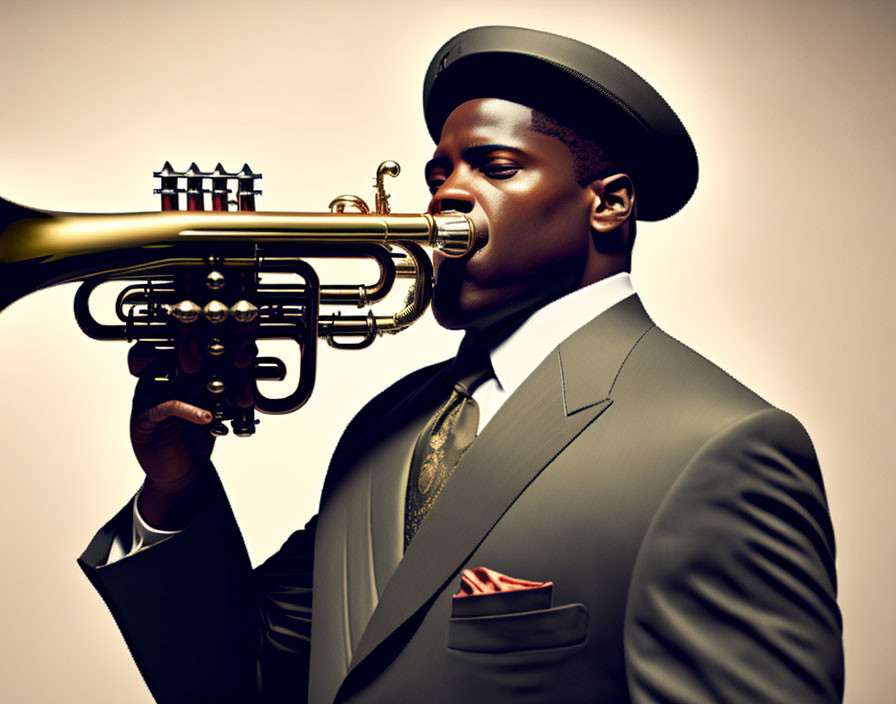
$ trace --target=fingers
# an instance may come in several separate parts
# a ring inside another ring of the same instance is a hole
[[[212,420],[212,414],[206,410],[183,401],[166,400],[131,416],[131,436],[135,449],[147,445],[155,444],[160,447],[168,445],[173,446],[177,444],[178,437],[184,437],[179,419],[187,421],[196,426],[208,425]],[[155,473],[151,462],[143,467],[150,474]],[[187,457],[192,454],[187,451],[183,455]]]
[[[141,436],[151,436],[157,427],[170,418],[180,418],[196,425],[208,425],[212,420],[212,414],[206,409],[178,400],[166,400],[139,411],[135,410],[132,416],[132,429]]]
[[[211,422],[213,416],[209,411],[183,401],[175,400],[169,400],[161,403],[150,408],[141,415],[146,416],[146,420],[154,424],[160,423],[168,418],[174,417],[183,419],[198,425],[205,425]]]
[[[181,334],[178,343],[178,365],[181,370],[188,375],[197,373],[203,367],[205,348],[202,338],[200,327],[197,325],[183,325],[181,328]]]
[[[172,361],[173,350],[159,350],[153,343],[143,342],[137,342],[128,350],[128,367],[131,374],[137,377],[150,376],[161,370],[165,363]]]
[[[254,336],[256,331],[257,326],[253,323],[248,325],[240,326],[235,335],[234,340],[233,366],[239,369],[244,369],[248,367],[253,363],[258,351]]]
[[[233,400],[236,406],[243,408],[248,408],[254,405],[254,363],[258,350],[255,340],[255,334],[258,324],[254,322],[249,324],[239,326],[235,339],[235,345],[233,357],[233,364],[234,370],[230,377],[233,391]]]
[[[205,359],[205,348],[202,337],[202,332],[198,325],[181,325],[176,343],[176,351],[169,349],[160,349],[153,343],[139,341],[131,347],[128,353],[128,366],[131,374],[138,377],[149,376],[156,374],[163,375],[172,371],[176,357],[178,370],[189,375],[195,374],[202,369]]]
[[[233,401],[236,406],[242,408],[247,408],[251,407],[255,404],[254,387],[254,366],[243,369],[239,369],[235,370],[231,378],[231,383],[234,390]]]
[[[150,375],[144,375],[139,378],[135,388],[132,406],[132,415],[136,416],[147,411],[153,407],[175,399],[194,407],[204,407],[204,389],[200,378],[181,375],[172,380],[159,380]]]
[[[251,408],[254,404],[255,360],[258,351],[255,339],[258,322],[240,323],[229,321],[219,327],[197,324],[179,326],[175,349],[158,348],[154,343],[138,342],[131,347],[128,354],[129,371],[139,379],[134,397],[133,418],[156,408],[151,416],[143,417],[144,422],[160,422],[168,417],[179,417],[196,424],[198,417],[193,409],[213,408],[216,413],[230,404],[240,408]],[[209,380],[215,378],[224,382],[226,398],[209,396],[207,387]],[[208,355],[209,341],[224,345],[224,354]],[[176,398],[183,406],[165,405]],[[217,334],[209,337],[209,329]]]

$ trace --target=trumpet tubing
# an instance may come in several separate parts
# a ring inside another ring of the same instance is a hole
[[[196,242],[208,247],[246,241],[260,245],[275,243],[298,245],[306,243],[347,245],[364,244],[390,245],[410,242],[439,249],[449,255],[460,256],[469,249],[469,228],[465,217],[456,215],[332,213],[174,211],[154,213],[108,214],[69,214],[31,211],[34,215],[9,223],[0,239],[0,263],[12,263],[44,258],[66,258],[93,251],[167,247]],[[10,213],[15,205],[4,201],[5,210]]]
[[[279,399],[261,395],[256,381],[284,378],[285,366],[280,359],[264,357],[255,359],[253,390],[255,409],[272,414],[294,411],[308,400],[314,385],[317,339],[322,338],[334,347],[358,349],[370,345],[378,335],[402,331],[424,313],[431,300],[432,266],[421,246],[434,247],[448,256],[461,256],[471,250],[475,233],[471,220],[459,213],[425,214],[391,214],[383,180],[398,173],[398,164],[384,161],[377,173],[375,213],[358,196],[340,196],[331,203],[331,212],[254,212],[257,175],[247,165],[238,173],[226,173],[220,165],[204,174],[193,163],[186,172],[175,172],[168,163],[155,176],[161,180],[162,213],[77,214],[35,210],[0,199],[0,310],[27,294],[60,283],[82,281],[75,300],[75,317],[84,332],[94,338],[150,342],[161,356],[173,360],[158,378],[176,381],[181,374],[172,351],[187,329],[199,333],[205,344],[205,400],[213,411],[212,433],[226,434],[225,419],[239,436],[254,433],[254,409],[239,407],[227,385],[228,339],[242,326],[252,324],[256,339],[287,339],[297,343],[301,356],[299,382],[293,392]],[[362,258],[374,261],[380,276],[367,284],[321,284],[309,260]],[[365,308],[386,298],[398,278],[412,280],[405,306],[391,315],[321,313],[320,306]],[[127,284],[116,302],[118,325],[99,323],[90,313],[89,298],[97,286],[110,280]],[[294,274],[302,283],[271,283],[267,274]],[[237,201],[229,200],[228,182],[237,180]],[[186,192],[187,211],[179,211],[179,194]],[[205,193],[211,193],[212,211],[204,211]],[[225,210],[235,204],[240,211]]]

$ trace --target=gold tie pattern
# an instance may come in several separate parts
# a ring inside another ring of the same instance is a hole
[[[493,374],[488,366],[467,376],[455,384],[450,397],[435,413],[418,437],[412,458],[407,490],[404,540],[406,549],[432,506],[476,436],[479,422],[479,412],[478,405],[471,395],[473,390]]]

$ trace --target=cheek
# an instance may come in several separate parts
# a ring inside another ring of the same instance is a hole
[[[571,229],[582,230],[587,225],[589,212],[589,203],[586,190],[574,184],[566,183],[558,187],[549,176],[539,174],[506,188],[504,212],[508,217],[523,226],[527,224],[543,229],[547,227],[554,233]]]
[[[530,210],[520,213],[517,221],[520,231],[525,232],[525,237],[521,239],[531,251],[539,253],[536,259],[546,263],[577,258],[585,258],[591,242],[590,228],[587,209],[566,197],[556,197],[539,202]]]
[[[584,189],[560,189],[546,192],[544,197],[538,205],[544,214],[545,218],[558,223],[558,226],[567,228],[574,224],[580,229],[588,222],[589,206]]]

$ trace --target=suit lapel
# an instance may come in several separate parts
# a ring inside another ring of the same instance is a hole
[[[366,659],[392,634],[450,582],[507,509],[552,460],[612,404],[610,393],[623,361],[652,324],[635,296],[631,296],[582,328],[545,359],[508,400],[469,449],[420,528],[385,589],[353,655],[343,689]]]
[[[446,384],[446,363],[413,373],[376,398],[352,422],[332,459],[323,492],[315,540],[315,553],[327,559],[315,559],[312,637],[316,645],[311,651],[309,701],[331,703],[347,672],[353,651],[365,629],[382,593],[403,556],[403,505],[408,463],[416,434],[440,396]]]

